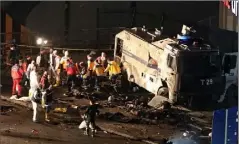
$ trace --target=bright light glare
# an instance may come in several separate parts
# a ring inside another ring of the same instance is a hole
[[[37,46],[38,45],[42,44],[43,41],[42,38],[38,38],[36,42],[37,42]]]
[[[183,136],[186,137],[187,135],[186,131],[184,134],[183,132]]]
[[[46,43],[49,41],[45,40],[43,42],[44,44],[48,44]]]

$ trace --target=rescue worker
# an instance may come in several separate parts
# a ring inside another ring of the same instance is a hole
[[[39,81],[39,77],[36,71],[36,67],[35,64],[32,68],[32,71],[30,73],[30,84],[29,97],[32,103],[33,111],[33,122],[37,122],[37,101],[39,104],[40,98],[41,100],[40,96],[41,94]]]
[[[12,97],[9,99],[16,99],[22,96],[21,95],[22,88],[20,84],[22,80],[23,76],[24,73],[22,68],[19,66],[19,62],[16,60],[15,59],[14,64],[11,69],[11,76],[13,80],[12,93]],[[17,95],[16,93],[17,90]]]
[[[55,79],[56,77],[56,82],[54,86],[55,87],[59,86],[61,82],[60,81],[60,71],[61,73],[60,65],[61,57],[57,54],[57,50],[54,50],[53,52],[54,60],[53,64]]]
[[[45,110],[45,121],[49,122],[50,121],[48,115],[50,111],[52,103],[52,89],[49,80],[49,76],[46,70],[41,78],[40,82],[41,94],[42,94],[41,101],[42,106]]]
[[[27,86],[28,82],[27,73],[27,62],[24,58],[23,60],[19,60],[19,65],[23,70],[24,74],[23,75],[21,86]]]
[[[95,65],[93,69],[93,73],[96,77],[95,78],[95,87],[98,88],[99,87],[99,83],[103,80],[103,76],[105,75],[104,70],[105,70],[103,66],[102,65],[100,60],[96,60],[96,61]]]
[[[54,67],[55,63],[54,65],[55,61],[55,57],[53,53],[53,49],[51,48],[49,52],[49,72],[51,73],[49,73],[51,77],[51,82],[54,74]]]
[[[101,56],[100,56],[95,60],[98,61],[99,61],[101,65],[105,68],[107,67],[107,60],[106,55],[103,51],[101,54]]]
[[[45,53],[44,50],[41,50],[39,55],[37,56],[36,61],[36,65],[37,63],[39,73],[41,74],[46,70],[48,69],[48,61]]]
[[[74,84],[75,86],[76,76],[77,71],[75,66],[71,57],[70,57],[67,62],[66,73],[67,71],[67,81],[68,89],[68,93],[67,93],[63,95],[67,95],[71,93],[71,89]]]
[[[87,69],[89,72],[89,76],[91,77],[92,76],[93,68],[95,64],[91,55],[87,55]]]
[[[95,133],[96,129],[95,131],[96,125],[95,123],[96,115],[100,114],[99,113],[98,107],[95,103],[94,99],[92,97],[90,100],[90,104],[87,109],[84,115],[84,119],[86,123],[86,129],[84,134],[87,135],[89,135],[89,130],[91,127],[91,136],[94,137],[95,135]],[[94,97],[94,94],[91,95]]]
[[[27,75],[27,78],[30,79],[30,73],[33,69],[33,66],[35,66],[35,61],[33,59],[30,64],[29,64],[27,68],[27,73],[26,71]]]
[[[113,60],[113,58],[109,59],[108,60],[108,65],[104,72],[109,72],[109,79],[114,83],[115,83],[118,76],[121,72],[120,66]]]
[[[60,62],[61,68],[62,72],[61,70],[62,74],[62,77],[60,77],[63,81],[63,78],[65,78],[67,74],[66,75],[67,61],[69,58],[69,52],[68,51],[64,51],[64,56],[62,57]]]
[[[88,79],[87,70],[87,66],[84,62],[80,62],[79,64],[79,68],[78,66],[79,69],[80,81],[83,85],[86,85],[87,77]]]
[[[32,59],[31,56],[26,55],[28,56],[26,56],[27,66],[31,63]]]

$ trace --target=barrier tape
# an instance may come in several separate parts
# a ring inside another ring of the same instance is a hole
[[[80,49],[66,48],[62,48],[52,47],[53,49],[57,50],[61,50],[76,51],[112,51],[115,49]],[[33,48],[35,49],[48,48],[52,48],[48,46],[41,46],[43,47],[36,46],[22,45],[16,45],[19,47]],[[7,45],[10,43],[1,43],[1,47],[3,45]]]

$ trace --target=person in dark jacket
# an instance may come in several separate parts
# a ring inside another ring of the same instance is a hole
[[[98,105],[96,105],[94,100],[92,97],[90,100],[90,104],[87,109],[84,115],[85,116],[84,119],[86,122],[86,126],[85,135],[89,135],[89,128],[91,128],[91,136],[94,137],[95,133],[96,124],[95,123],[96,115],[98,115],[99,114]],[[94,94],[91,95],[94,97]]]
[[[43,108],[45,108],[45,121],[49,122],[50,121],[48,115],[50,111],[53,99],[52,94],[52,85],[50,85],[49,79],[47,71],[46,70],[41,78],[40,82],[40,86],[42,91],[42,99],[41,103]]]
[[[18,54],[15,46],[13,45],[11,45],[9,55],[9,60],[12,65],[15,61],[19,60],[18,59]]]

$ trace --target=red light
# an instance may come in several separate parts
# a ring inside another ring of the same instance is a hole
[[[223,0],[224,5],[229,9],[230,9],[230,1],[228,0]]]

